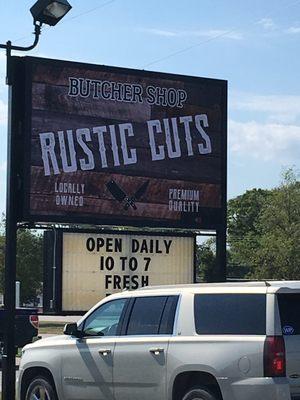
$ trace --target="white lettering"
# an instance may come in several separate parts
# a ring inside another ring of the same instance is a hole
[[[59,141],[60,145],[60,152],[62,163],[63,171],[66,172],[73,172],[77,171],[77,166],[76,155],[74,145],[73,134],[72,130],[67,130],[67,137],[69,153],[70,163],[69,165],[68,162],[67,151],[65,142],[64,133],[63,131],[59,131],[58,134]]]
[[[91,142],[91,136],[90,131],[87,127],[82,129],[77,129],[76,131],[76,135],[78,143],[81,147],[84,152],[87,156],[87,160],[83,159],[79,159],[80,166],[82,170],[93,170],[95,166],[93,154],[91,150],[89,148],[84,141],[84,137],[86,141]]]
[[[151,152],[151,156],[153,161],[161,160],[165,159],[164,145],[158,145],[160,146],[156,147],[154,134],[157,133],[159,134],[162,133],[161,124],[159,120],[149,120],[151,121],[147,121],[149,137],[149,141]]]
[[[177,158],[181,156],[180,140],[179,137],[178,132],[177,121],[176,117],[171,119],[172,123],[172,131],[173,135],[171,133],[171,131],[169,123],[169,119],[163,119],[164,126],[165,130],[167,149],[169,158]],[[171,135],[172,135],[174,140],[174,150],[173,147],[172,140]]]
[[[126,137],[126,132],[129,138],[130,137],[134,136],[133,129],[133,127],[131,123],[126,123],[124,124],[119,124],[121,143],[121,147],[123,156],[124,164],[126,165],[130,164],[134,164],[137,162],[137,158],[136,149],[131,149],[130,151],[130,155],[129,155]]]
[[[98,127],[94,127],[93,129],[93,133],[97,133],[98,135],[99,151],[101,160],[102,168],[106,168],[108,166],[107,162],[106,153],[106,149],[104,141],[103,133],[106,133],[106,126],[102,126]]]
[[[195,117],[195,121],[196,127],[205,142],[205,145],[201,143],[202,144],[198,144],[199,152],[201,154],[208,154],[212,152],[211,143],[209,136],[207,134],[202,127],[202,123],[205,128],[209,127],[207,115],[206,114],[202,114],[200,115],[196,115]]]
[[[40,143],[42,152],[42,156],[44,167],[44,172],[45,176],[49,176],[50,174],[50,168],[49,157],[51,159],[54,174],[59,174],[60,172],[58,166],[57,159],[55,153],[55,140],[54,133],[52,132],[48,132],[46,133],[42,133],[39,135],[40,139]]]
[[[190,156],[194,155],[192,144],[192,140],[190,128],[190,123],[194,121],[193,120],[192,116],[186,116],[184,117],[180,117],[180,123],[182,123],[184,124],[185,134],[185,138],[187,146],[188,152],[188,156]]]

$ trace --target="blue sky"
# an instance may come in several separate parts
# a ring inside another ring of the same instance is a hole
[[[128,67],[222,79],[228,80],[228,198],[234,197],[254,187],[269,188],[278,185],[283,167],[293,166],[300,170],[300,45],[300,1],[258,0],[245,1],[227,0],[146,1],[134,0],[69,0],[73,7],[68,15],[54,28],[43,27],[40,44],[30,55],[109,65]],[[29,9],[35,1],[21,0],[10,0],[0,14],[0,43],[10,40],[16,45],[29,45],[33,41],[32,20]],[[5,210],[7,88],[5,84],[5,51],[0,52],[0,211]]]

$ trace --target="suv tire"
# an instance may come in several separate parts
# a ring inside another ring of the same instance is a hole
[[[32,379],[26,391],[25,400],[29,400],[33,398],[35,398],[38,400],[42,399],[49,400],[57,400],[57,396],[52,384],[50,383],[48,379],[42,376],[39,376]]]
[[[210,392],[205,388],[201,387],[197,388],[190,389],[187,393],[186,393],[182,399],[183,400],[217,400],[217,398]]]

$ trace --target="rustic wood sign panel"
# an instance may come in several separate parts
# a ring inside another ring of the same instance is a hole
[[[24,168],[21,174],[24,178],[24,195],[21,219],[36,221],[76,222],[146,226],[214,229],[222,224],[223,208],[226,201],[226,155],[227,85],[226,81],[125,69],[28,57],[19,60],[24,65],[26,98],[24,148]]]

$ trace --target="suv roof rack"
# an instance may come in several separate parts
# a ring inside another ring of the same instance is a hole
[[[269,287],[271,286],[271,282],[270,284],[269,280],[259,279],[255,279],[239,278],[228,278],[227,277],[226,282],[256,282],[260,282],[264,283],[267,287]]]

